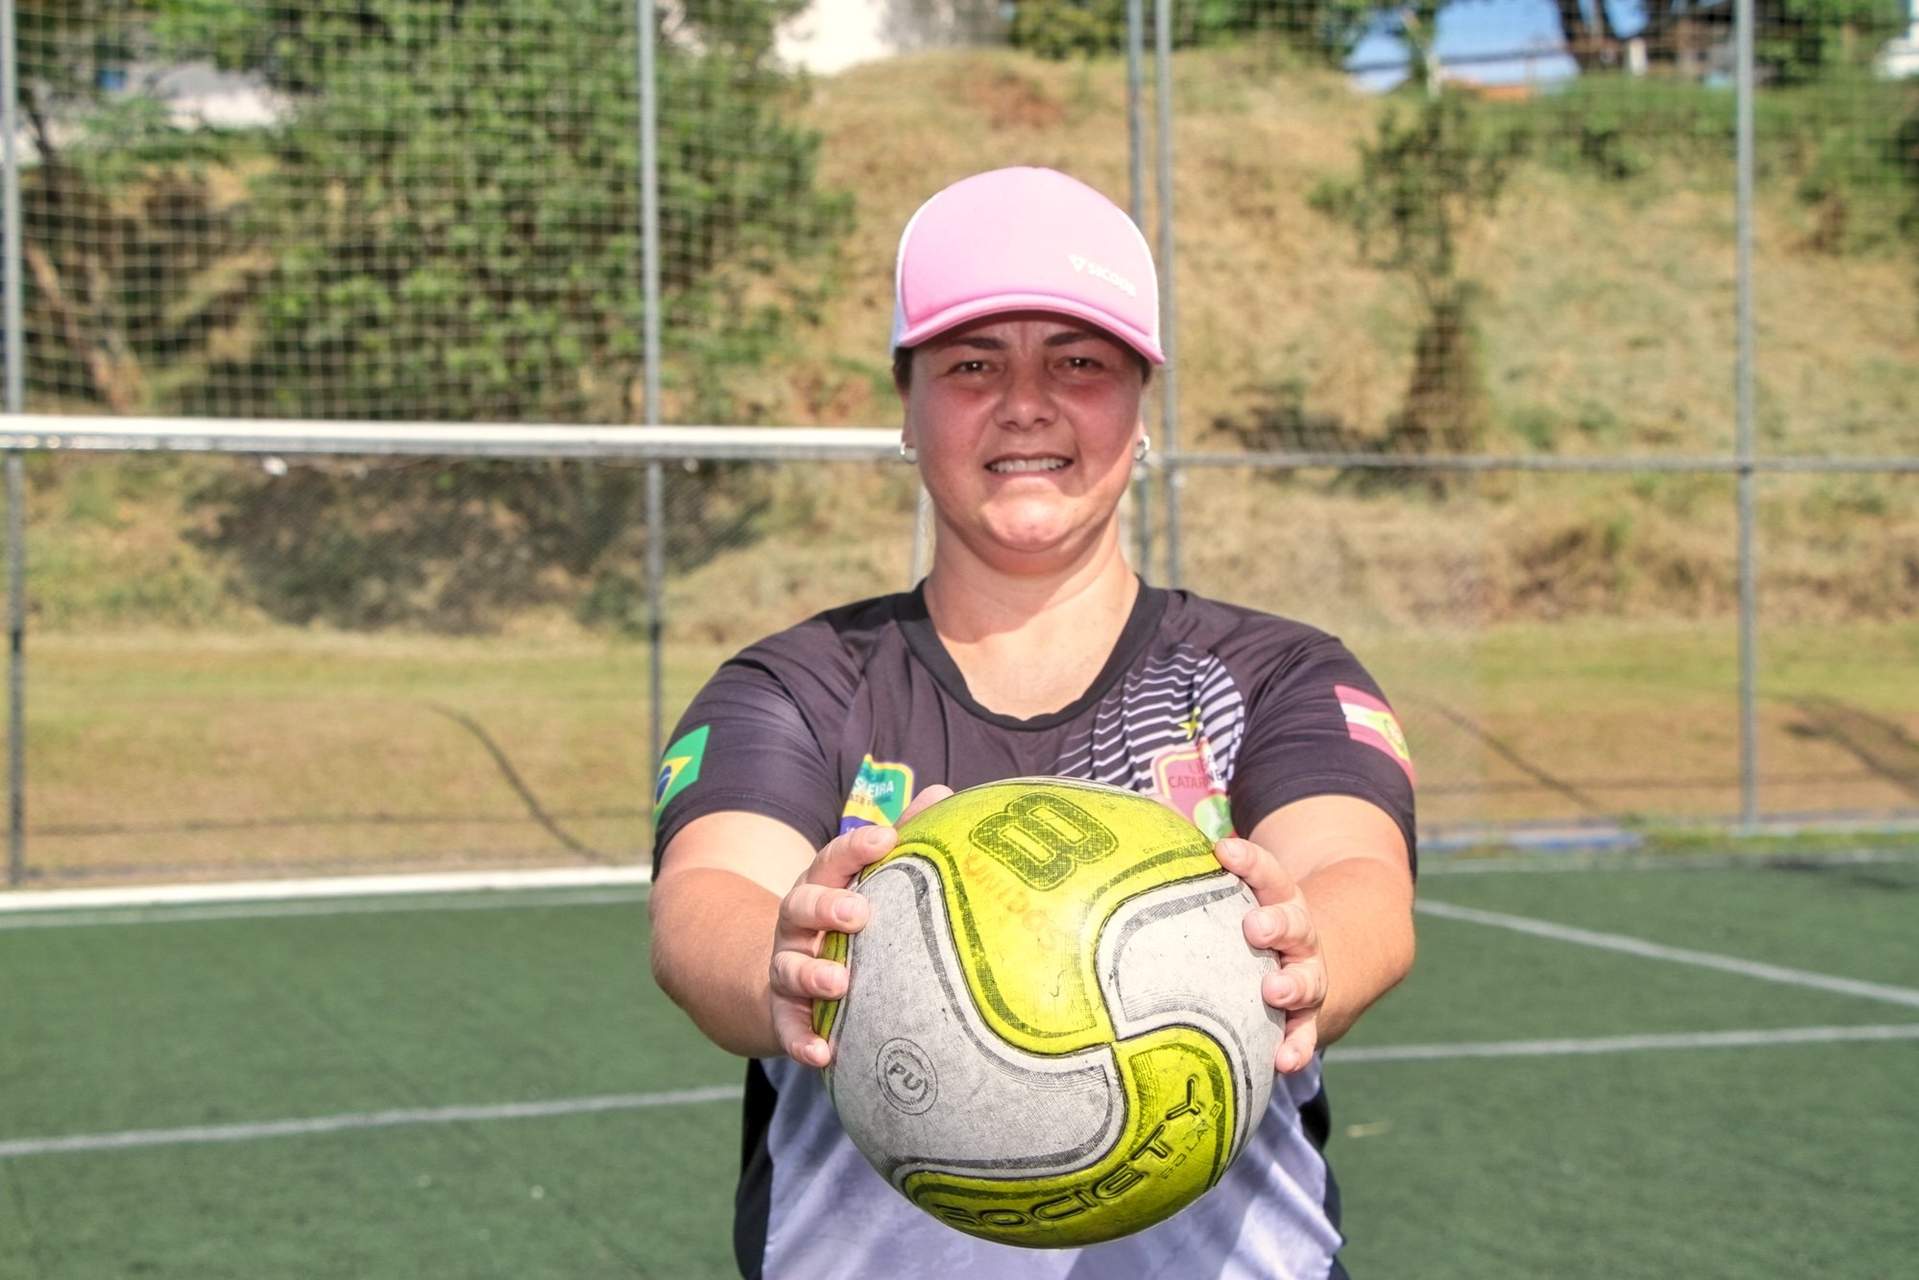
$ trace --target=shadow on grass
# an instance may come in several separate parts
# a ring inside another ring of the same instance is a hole
[[[1829,742],[1861,762],[1870,772],[1919,799],[1919,744],[1895,722],[1839,700],[1825,697],[1802,697],[1792,703],[1806,719],[1789,727],[1789,732],[1803,738]]]

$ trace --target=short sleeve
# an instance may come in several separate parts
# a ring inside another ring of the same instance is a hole
[[[1252,691],[1244,731],[1234,764],[1230,789],[1236,830],[1249,833],[1268,815],[1293,801],[1316,795],[1341,794],[1365,799],[1382,809],[1400,826],[1410,855],[1415,848],[1414,766],[1404,734],[1383,692],[1357,659],[1336,638],[1317,633],[1284,657],[1271,656],[1249,682]]]
[[[751,650],[723,665],[687,708],[663,757],[654,792],[654,870],[657,875],[664,850],[678,831],[695,818],[721,811],[749,811],[787,823],[819,847],[831,838],[837,826],[838,796],[832,753],[822,738],[824,727],[844,718],[820,703],[835,700],[817,680],[800,681],[784,678],[784,664],[756,659]]]

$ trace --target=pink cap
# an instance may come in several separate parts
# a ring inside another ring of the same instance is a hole
[[[1157,276],[1145,238],[1127,215],[1098,191],[1059,171],[1019,166],[968,176],[932,196],[915,214],[902,233],[897,262],[892,348],[910,347],[967,321],[1006,311],[1039,310],[1077,317],[1106,330],[1156,365],[1166,361],[1160,346]]]

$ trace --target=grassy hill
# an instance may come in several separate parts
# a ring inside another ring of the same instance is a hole
[[[1470,235],[1464,271],[1486,287],[1486,373],[1505,448],[1549,447],[1564,452],[1718,452],[1730,447],[1733,404],[1733,173],[1729,148],[1707,163],[1715,139],[1662,136],[1673,121],[1654,115],[1632,144],[1649,156],[1646,171],[1618,180],[1595,168],[1556,163],[1569,113],[1544,99],[1500,108],[1507,122],[1535,121],[1539,135],[1494,218]],[[1177,58],[1176,197],[1182,421],[1190,439],[1222,443],[1210,424],[1249,412],[1262,390],[1298,384],[1306,407],[1361,434],[1378,433],[1404,390],[1419,311],[1408,280],[1361,266],[1352,234],[1309,203],[1320,183],[1349,176],[1380,112],[1410,110],[1409,101],[1358,95],[1340,74],[1273,61],[1255,51],[1208,50]],[[1007,53],[947,53],[874,64],[820,83],[808,115],[825,136],[822,178],[855,195],[857,223],[846,245],[845,283],[806,355],[848,357],[881,374],[896,232],[921,199],[948,180],[1001,163],[1062,166],[1123,200],[1128,178],[1123,69],[1118,63],[1056,64]],[[1912,441],[1911,421],[1919,406],[1919,302],[1910,244],[1842,257],[1808,247],[1816,210],[1796,193],[1800,175],[1782,161],[1763,175],[1758,243],[1764,440],[1775,452],[1888,452]],[[819,396],[800,386],[785,406],[794,420],[891,422],[881,376],[859,395]],[[1860,202],[1897,208],[1911,193],[1882,186]]]
[[[634,858],[646,847],[647,677],[639,528],[620,530],[597,577],[527,561],[523,527],[440,464],[334,462],[265,480],[258,460],[61,455],[30,459],[32,875],[60,879]],[[1365,486],[1326,471],[1284,475],[1194,469],[1182,486],[1185,584],[1341,631],[1394,695],[1420,760],[1422,823],[1439,834],[1500,822],[1685,821],[1719,817],[1739,807],[1734,482],[1728,475],[1499,473],[1448,488]],[[1647,102],[1551,99],[1486,108],[1497,127],[1529,130],[1528,152],[1496,214],[1469,236],[1464,271],[1481,285],[1488,452],[1660,458],[1725,455],[1733,435],[1732,178],[1723,98],[1627,84]],[[1340,77],[1243,51],[1199,51],[1177,59],[1180,442],[1212,450],[1378,439],[1401,404],[1422,313],[1407,280],[1363,266],[1351,232],[1313,207],[1315,188],[1350,175],[1380,113],[1408,105],[1356,95]],[[1063,166],[1123,198],[1127,160],[1122,67],[950,52],[866,67],[817,84],[805,113],[822,137],[821,179],[853,202],[825,307],[779,354],[730,386],[744,414],[765,422],[883,426],[898,422],[885,349],[897,229],[929,192],[962,174],[1015,161]],[[1761,760],[1768,813],[1905,813],[1918,790],[1919,476],[1802,475],[1760,482]],[[1834,241],[1830,189],[1809,200],[1827,107],[1886,137],[1899,112],[1811,102],[1799,122],[1774,100],[1759,209],[1760,437],[1768,452],[1911,455],[1919,445],[1919,299],[1910,242],[1889,234],[1911,194],[1868,165],[1844,187],[1846,233]],[[903,465],[670,470],[666,722],[728,650],[821,607],[908,583],[915,488]],[[304,522],[300,503],[331,488],[355,494],[344,521]],[[252,495],[245,537],[220,536],[236,484]]]
[[[1526,154],[1495,213],[1467,234],[1462,272],[1479,284],[1489,452],[1688,457],[1727,454],[1734,438],[1733,202],[1726,94],[1631,83],[1482,109],[1497,127],[1525,132]],[[1317,188],[1351,176],[1380,115],[1413,104],[1357,94],[1343,76],[1250,48],[1185,52],[1176,63],[1180,444],[1222,450],[1378,440],[1402,404],[1422,312],[1409,279],[1363,265],[1352,232],[1313,206]],[[1445,494],[1361,488],[1338,476],[1190,473],[1183,488],[1186,582],[1267,606],[1359,625],[1604,615],[1722,617],[1734,600],[1733,485],[1724,475],[1484,476]],[[1117,61],[1060,64],[998,50],[905,57],[818,81],[803,114],[822,137],[820,181],[853,201],[831,293],[816,321],[733,390],[744,416],[788,424],[896,423],[885,348],[897,230],[925,195],[962,174],[1009,162],[1061,166],[1124,199],[1127,159],[1123,66]],[[1808,198],[1839,137],[1877,139],[1900,90],[1877,86],[1868,98],[1769,98],[1758,230],[1759,444],[1774,454],[1911,455],[1919,431],[1919,287],[1910,239],[1857,233],[1895,225],[1914,194],[1869,164],[1842,192],[1853,233],[1831,244],[1832,197]],[[188,536],[213,518],[192,496],[228,463],[65,459],[35,461],[33,597],[41,626],[268,624],[274,619],[230,556]],[[671,591],[677,623],[715,643],[744,639],[816,605],[905,581],[912,491],[903,473],[796,468],[762,486],[757,514],[687,560]],[[1763,482],[1761,550],[1768,616],[1805,620],[1902,617],[1919,579],[1919,510],[1912,477],[1809,476]],[[558,580],[525,595],[524,609],[446,624],[532,630],[570,626],[587,586]]]
[[[1530,131],[1528,152],[1495,215],[1469,236],[1464,273],[1480,282],[1491,452],[1663,457],[1723,456],[1733,449],[1735,348],[1730,94],[1626,83],[1600,101],[1545,99],[1496,107],[1502,126]],[[1312,206],[1316,188],[1351,175],[1380,114],[1413,104],[1356,94],[1343,76],[1247,49],[1194,51],[1176,59],[1179,437],[1185,446],[1236,450],[1262,415],[1296,427],[1265,438],[1273,448],[1379,438],[1402,403],[1421,314],[1410,280],[1363,265],[1352,232]],[[1436,501],[1417,492],[1364,495],[1324,473],[1276,479],[1208,470],[1185,480],[1186,581],[1199,587],[1355,624],[1603,615],[1725,616],[1735,598],[1734,485],[1726,476],[1492,476]],[[898,420],[885,355],[896,234],[921,199],[947,181],[995,164],[1030,163],[1065,167],[1124,201],[1128,176],[1122,64],[1057,64],[1003,51],[930,54],[859,68],[819,84],[807,115],[824,136],[822,178],[856,200],[837,291],[816,328],[750,392],[772,421],[889,425]],[[1757,245],[1760,446],[1765,452],[1839,456],[1911,455],[1919,434],[1919,283],[1910,242],[1880,237],[1840,255],[1817,244],[1822,207],[1804,194],[1819,156],[1801,137],[1840,121],[1871,134],[1871,102],[1806,93],[1767,112]],[[1764,482],[1761,546],[1769,618],[1901,617],[1919,577],[1919,488],[1910,477],[1815,476]],[[1892,226],[1914,194],[1869,169],[1850,195],[1854,225]],[[1623,122],[1590,163],[1581,160],[1602,104]]]

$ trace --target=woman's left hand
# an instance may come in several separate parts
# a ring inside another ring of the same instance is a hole
[[[1221,865],[1247,883],[1259,905],[1244,917],[1244,938],[1253,946],[1275,952],[1279,964],[1262,978],[1262,997],[1266,1004],[1285,1013],[1284,1034],[1275,1056],[1275,1070],[1286,1074],[1301,1071],[1311,1063],[1319,1042],[1318,1017],[1328,993],[1328,976],[1311,910],[1297,882],[1271,851],[1243,838],[1229,837],[1216,842],[1215,853]]]

